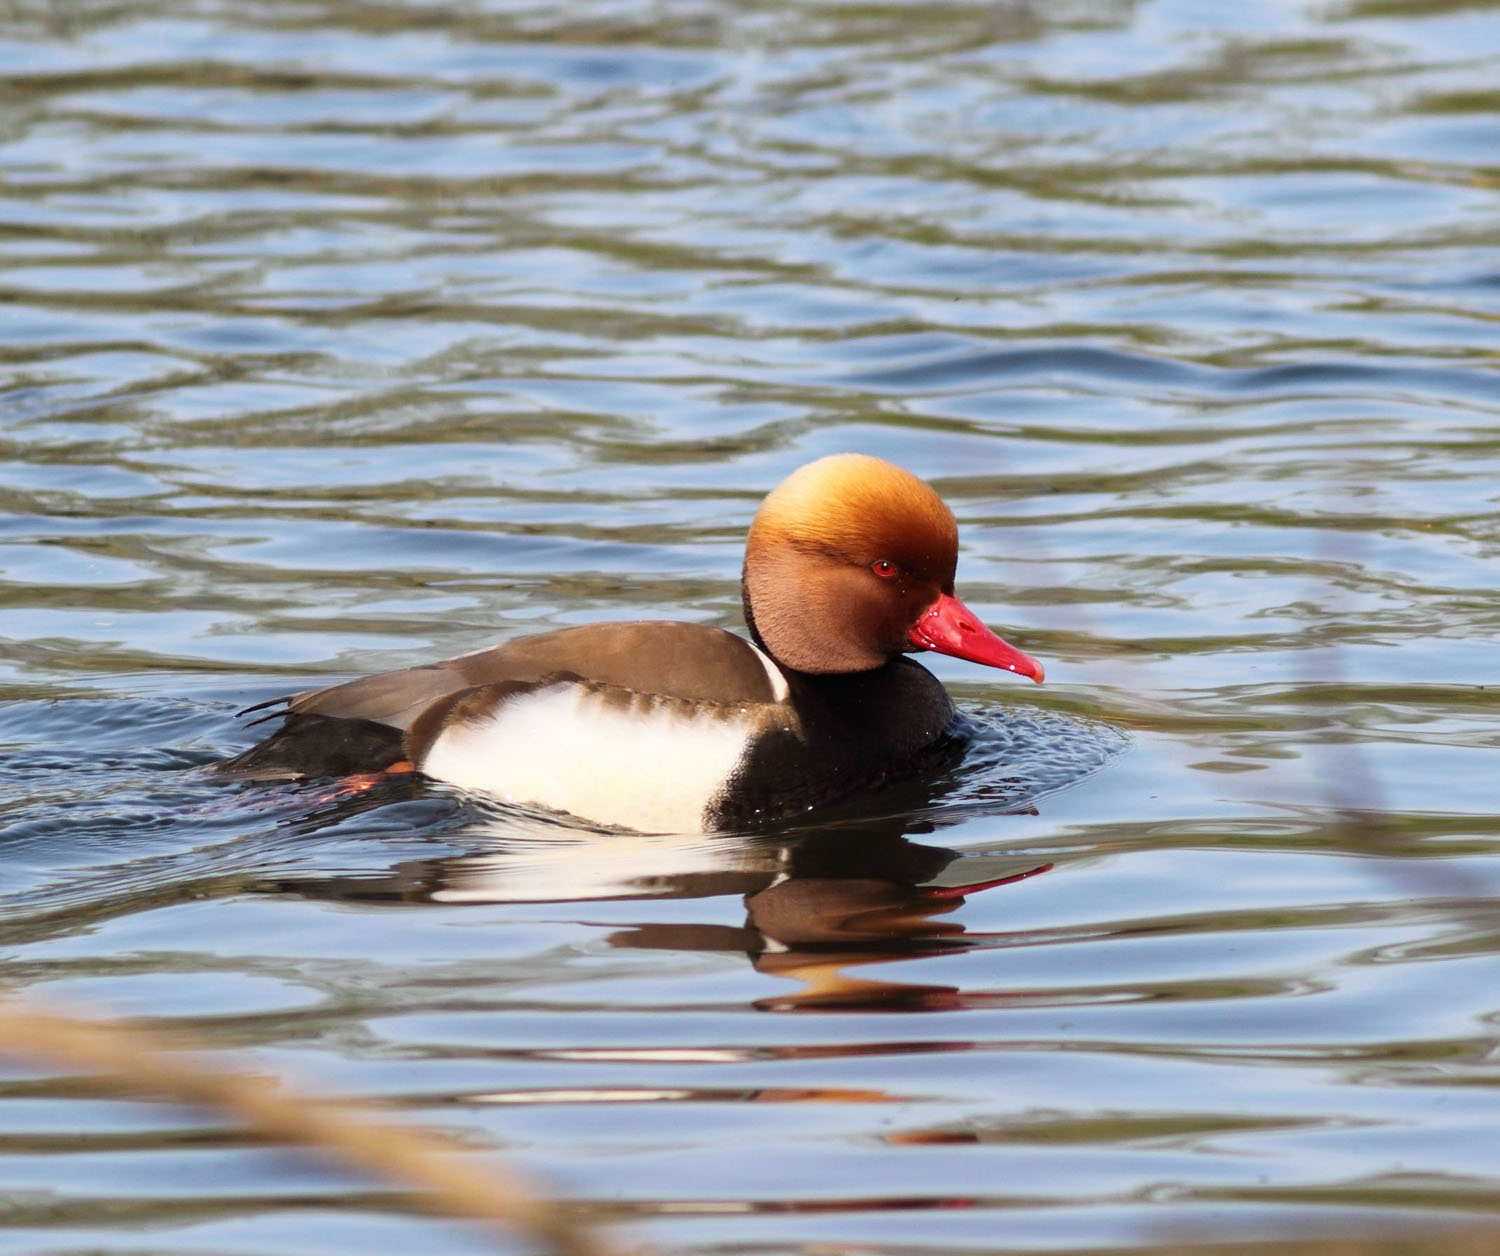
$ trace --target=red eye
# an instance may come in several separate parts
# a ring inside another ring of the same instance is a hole
[[[888,559],[881,559],[873,563],[871,569],[877,576],[888,579],[894,577],[897,573],[897,566]]]

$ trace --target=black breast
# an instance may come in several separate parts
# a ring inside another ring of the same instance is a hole
[[[714,828],[743,830],[769,827],[809,811],[951,763],[963,746],[955,710],[946,690],[925,668],[903,657],[870,672],[826,676],[787,671],[791,700],[800,718],[801,733],[777,728],[761,736],[712,809]]]

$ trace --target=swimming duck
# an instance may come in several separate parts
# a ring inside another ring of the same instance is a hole
[[[266,740],[214,769],[227,778],[263,780],[415,770],[438,781],[601,825],[650,832],[705,832],[760,829],[949,762],[963,747],[962,723],[943,685],[907,653],[932,650],[1043,681],[1043,666],[994,634],[954,594],[958,531],[952,514],[935,491],[912,474],[876,457],[840,453],[797,469],[765,498],[748,533],[742,577],[744,615],[751,640],[707,625],[671,621],[602,623],[554,630],[435,663],[381,673],[267,702],[284,721]]]

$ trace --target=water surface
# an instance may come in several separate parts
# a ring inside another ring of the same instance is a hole
[[[1490,1216],[1500,1184],[1500,811],[1495,802],[1500,349],[1500,5],[1480,3],[731,4],[727,3],[204,4],[11,5],[0,22],[0,788],[3,976],[10,987],[191,1030],[231,1058],[368,1099],[530,1166],[631,1239],[688,1252],[1134,1251],[1188,1242],[1415,1232]],[[760,495],[801,462],[848,448],[893,458],[935,483],[960,518],[964,599],[1048,668],[1042,689],[943,658],[931,664],[987,732],[969,759],[926,795],[874,802],[865,815],[758,839],[603,838],[405,782],[354,795],[325,783],[254,790],[207,780],[200,766],[249,742],[236,708],[323,680],[441,657],[553,625],[659,615],[738,627],[740,541]],[[244,1138],[214,1115],[101,1098],[66,1075],[9,1065],[0,1076],[0,1251],[258,1253],[486,1250],[480,1234],[418,1215],[386,1187]]]

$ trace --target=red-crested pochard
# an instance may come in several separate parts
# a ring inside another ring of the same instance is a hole
[[[961,722],[943,685],[905,653],[931,650],[1043,680],[1042,666],[992,633],[953,594],[958,540],[955,519],[935,491],[910,473],[875,457],[841,453],[796,470],[765,499],[748,533],[742,579],[744,614],[753,643],[720,628],[681,622],[604,623],[555,630],[432,664],[386,672],[276,700],[284,724],[264,742],[216,766],[220,774],[240,779],[285,779],[414,768],[433,779],[607,826],[657,832],[705,832],[762,828],[949,761],[963,742]]]

